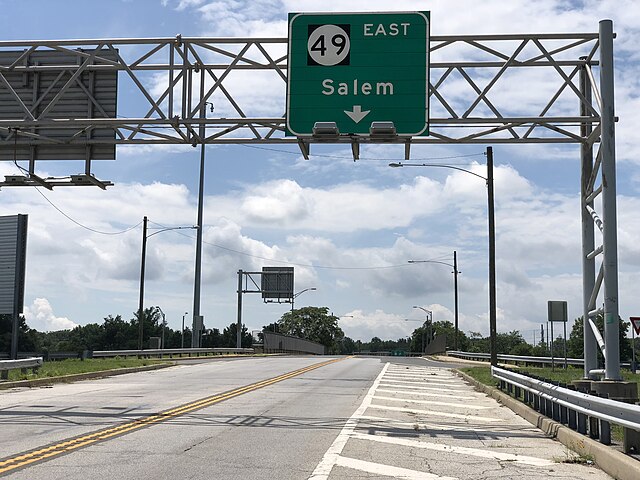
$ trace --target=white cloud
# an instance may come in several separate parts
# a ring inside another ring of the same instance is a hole
[[[24,314],[26,322],[30,327],[40,331],[51,331],[72,329],[79,325],[65,317],[59,317],[54,314],[53,309],[49,302],[46,298],[36,298],[31,305],[24,308]]]

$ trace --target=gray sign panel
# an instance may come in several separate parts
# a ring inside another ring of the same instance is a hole
[[[117,59],[116,53],[110,50],[70,50],[64,51],[40,50],[30,52],[20,51],[0,51],[0,72],[3,78],[0,87],[0,120],[20,120],[29,124],[19,129],[16,142],[13,128],[0,136],[0,160],[32,160],[115,159],[115,130],[93,126],[89,128],[65,127],[63,121],[77,119],[116,119],[117,83],[117,71],[108,67]]]
[[[262,267],[261,283],[262,299],[293,299],[294,277],[294,267]]]
[[[548,321],[553,322],[568,322],[567,302],[565,301],[548,301]]]
[[[23,312],[24,296],[24,286],[26,259],[27,215],[0,216],[0,314],[17,314]]]

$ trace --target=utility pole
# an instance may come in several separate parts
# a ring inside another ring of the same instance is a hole
[[[206,102],[204,97],[205,69],[201,67],[200,90],[200,97],[201,101],[200,110],[200,121],[199,134],[201,145],[198,198],[197,225],[194,284],[194,300],[193,311],[192,334],[192,340],[191,344],[192,348],[199,348],[201,339],[200,330],[202,326],[200,319],[201,277],[202,251],[203,222],[204,182],[205,156],[205,139],[206,131],[204,121],[206,118]]]
[[[497,344],[496,340],[497,334],[497,329],[496,325],[497,321],[496,292],[496,283],[495,224],[494,199],[493,153],[492,149],[489,145],[486,150],[487,162],[487,178],[488,200],[489,247],[489,307],[490,329],[490,354],[492,366],[497,366]]]
[[[457,253],[454,249],[453,255],[454,281],[454,320],[455,324],[454,345],[454,350],[458,350],[459,324],[458,301],[458,278],[457,257]]]
[[[138,318],[139,324],[138,347],[139,351],[143,349],[143,337],[144,309],[143,305],[144,299],[144,281],[145,273],[146,253],[147,231],[148,220],[147,216],[143,216],[143,223],[142,245],[141,262],[140,284],[139,293],[139,299]]]

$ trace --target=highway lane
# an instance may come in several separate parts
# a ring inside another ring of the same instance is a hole
[[[185,415],[96,444],[8,474],[7,478],[42,479],[60,478],[73,479],[108,473],[109,478],[231,478],[261,478],[267,472],[273,472],[273,478],[300,478],[300,470],[311,472],[381,368],[379,361],[343,358],[336,363]],[[201,362],[195,365],[182,365],[152,372],[133,374],[48,388],[20,389],[0,394],[0,457],[4,458],[116,424],[151,415],[183,404],[326,361],[328,357],[276,357]]]
[[[0,393],[0,457],[5,459],[74,437],[88,438],[91,432],[117,425],[135,425],[134,419],[147,418],[159,419],[142,428],[131,428],[126,432],[6,474],[4,478],[37,480],[101,478],[118,479],[259,479],[313,479],[392,478],[440,479],[457,478],[513,478],[508,472],[524,478],[609,479],[594,467],[559,463],[557,459],[567,458],[566,449],[484,395],[474,391],[440,363],[414,358],[275,357],[206,361],[162,370],[45,388],[23,389]],[[241,388],[331,360],[335,362],[257,387]],[[216,400],[223,392],[236,392],[232,398]],[[206,408],[196,409],[200,399],[209,399]],[[173,410],[180,405],[195,405],[193,410]],[[520,464],[514,460],[519,455],[527,460]]]

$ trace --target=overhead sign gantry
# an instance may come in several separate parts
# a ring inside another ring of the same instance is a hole
[[[610,379],[620,378],[615,160],[615,127],[613,45],[613,22],[602,19],[598,33],[444,35],[425,37],[427,46],[429,129],[419,131],[417,112],[403,137],[403,119],[391,116],[400,81],[376,69],[367,70],[363,45],[381,45],[366,57],[393,70],[393,43],[409,35],[417,21],[428,35],[428,17],[416,11],[406,17],[377,17],[374,13],[292,17],[291,33],[297,40],[287,56],[288,38],[207,38],[178,36],[169,38],[20,41],[0,41],[0,159],[30,162],[20,175],[7,176],[0,186],[109,185],[91,175],[91,163],[116,145],[298,144],[306,157],[313,142],[351,143],[355,160],[360,142],[390,142],[404,144],[407,159],[410,144],[575,144],[581,147],[582,180],[583,312],[591,328],[585,328],[585,376],[597,368],[594,318],[601,314],[605,320],[605,376]],[[63,180],[35,176],[36,163],[55,148],[67,158],[83,158],[85,172]],[[283,115],[280,102],[272,110],[263,89],[255,88],[256,80],[269,76],[283,88],[267,98],[284,97],[284,86],[290,82],[288,114]],[[118,91],[129,91],[127,117],[110,105],[111,76],[117,73]],[[71,93],[86,96],[87,114],[64,115],[62,106]],[[309,134],[310,121],[334,124],[336,132],[325,137]],[[394,124],[394,137],[377,136],[371,132],[371,123]],[[300,97],[310,86],[323,101],[309,109]],[[64,59],[52,67],[41,60],[62,51]],[[311,76],[312,84],[296,82],[296,67]],[[204,115],[204,104],[214,102],[216,115]],[[601,244],[596,246],[595,227],[601,232]],[[426,100],[419,105],[427,119]],[[597,273],[594,260],[603,257]],[[525,71],[534,72],[523,81]],[[238,85],[253,87],[235,90]],[[317,114],[326,113],[324,122]]]

